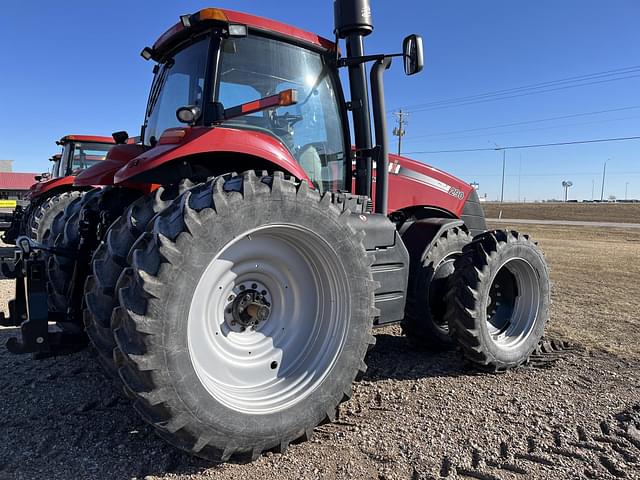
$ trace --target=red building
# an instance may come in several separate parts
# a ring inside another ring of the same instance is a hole
[[[21,199],[25,196],[29,189],[35,182],[34,176],[38,174],[31,173],[0,172],[0,200],[17,200]]]

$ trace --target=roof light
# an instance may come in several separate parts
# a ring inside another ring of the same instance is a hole
[[[197,12],[198,20],[202,21],[205,20],[215,20],[219,21],[228,22],[227,16],[223,10],[212,8],[206,8]]]
[[[150,47],[146,47],[141,51],[140,55],[147,61],[151,59],[153,55],[153,51]]]
[[[229,35],[233,37],[246,37],[247,35],[247,25],[234,24],[233,25],[229,25]]]
[[[180,15],[180,20],[183,26],[183,27],[187,28],[191,27],[191,24],[190,19],[191,15],[189,14],[185,14],[187,15]]]

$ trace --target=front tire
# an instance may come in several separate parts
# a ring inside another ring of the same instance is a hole
[[[468,358],[489,370],[500,371],[516,367],[526,362],[542,337],[549,318],[550,294],[549,272],[543,253],[529,237],[514,231],[494,230],[476,236],[473,241],[463,249],[463,254],[456,262],[448,302],[447,319],[453,335]]]
[[[218,177],[190,190],[158,216],[151,231],[143,235],[132,252],[132,268],[125,271],[118,282],[121,307],[114,312],[115,338],[123,359],[119,375],[136,400],[135,407],[165,440],[186,451],[216,461],[251,461],[267,450],[283,451],[292,441],[309,439],[316,425],[336,418],[338,405],[350,397],[352,381],[363,368],[375,313],[371,262],[363,246],[364,233],[357,233],[347,222],[348,214],[332,203],[331,194],[321,196],[304,182],[298,183],[276,172],[273,177],[246,172],[243,176]]]
[[[445,231],[428,250],[420,253],[420,262],[411,273],[407,295],[407,303],[402,324],[403,331],[414,346],[439,351],[451,349],[455,344],[449,333],[449,328],[446,320],[447,296],[450,285],[450,280],[454,270],[454,261],[461,256],[463,248],[473,239],[467,231],[460,227],[454,227]]]

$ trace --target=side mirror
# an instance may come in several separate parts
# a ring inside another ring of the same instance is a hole
[[[189,125],[193,125],[197,121],[201,114],[201,110],[198,106],[194,105],[187,105],[189,106],[184,106],[177,109],[176,114],[177,119],[181,122]]]
[[[424,57],[422,37],[413,33],[405,38],[403,44],[404,66],[405,74],[410,76],[422,71],[424,67]]]

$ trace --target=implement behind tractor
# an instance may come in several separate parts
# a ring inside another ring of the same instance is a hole
[[[153,46],[144,49],[141,56],[156,63],[139,145],[129,145],[121,133],[104,161],[76,178],[76,186],[102,185],[86,194],[77,211],[64,214],[64,230],[56,239],[46,271],[34,259],[43,248],[21,238],[22,262],[17,290],[23,301],[12,303],[10,324],[22,325],[23,340],[10,343],[11,350],[51,355],[53,343],[69,350],[85,332],[107,372],[120,382],[143,418],[167,441],[190,453],[216,461],[251,461],[265,451],[284,451],[291,442],[310,439],[315,426],[337,418],[339,405],[350,397],[353,380],[366,371],[365,354],[375,340],[371,328],[399,322],[413,345],[435,349],[459,348],[482,368],[499,371],[525,364],[541,338],[549,315],[549,277],[543,254],[527,236],[514,231],[487,231],[482,209],[472,186],[433,167],[388,153],[383,77],[397,56],[410,76],[423,69],[422,38],[412,34],[405,39],[402,54],[365,54],[364,39],[374,31],[369,0],[335,0],[335,43],[288,25],[243,13],[211,8],[181,17]],[[339,74],[340,68],[348,71],[351,99],[346,102]],[[338,42],[344,38],[346,55],[340,56]],[[353,123],[355,146],[351,144],[349,114]],[[58,322],[55,332],[46,322]]]

